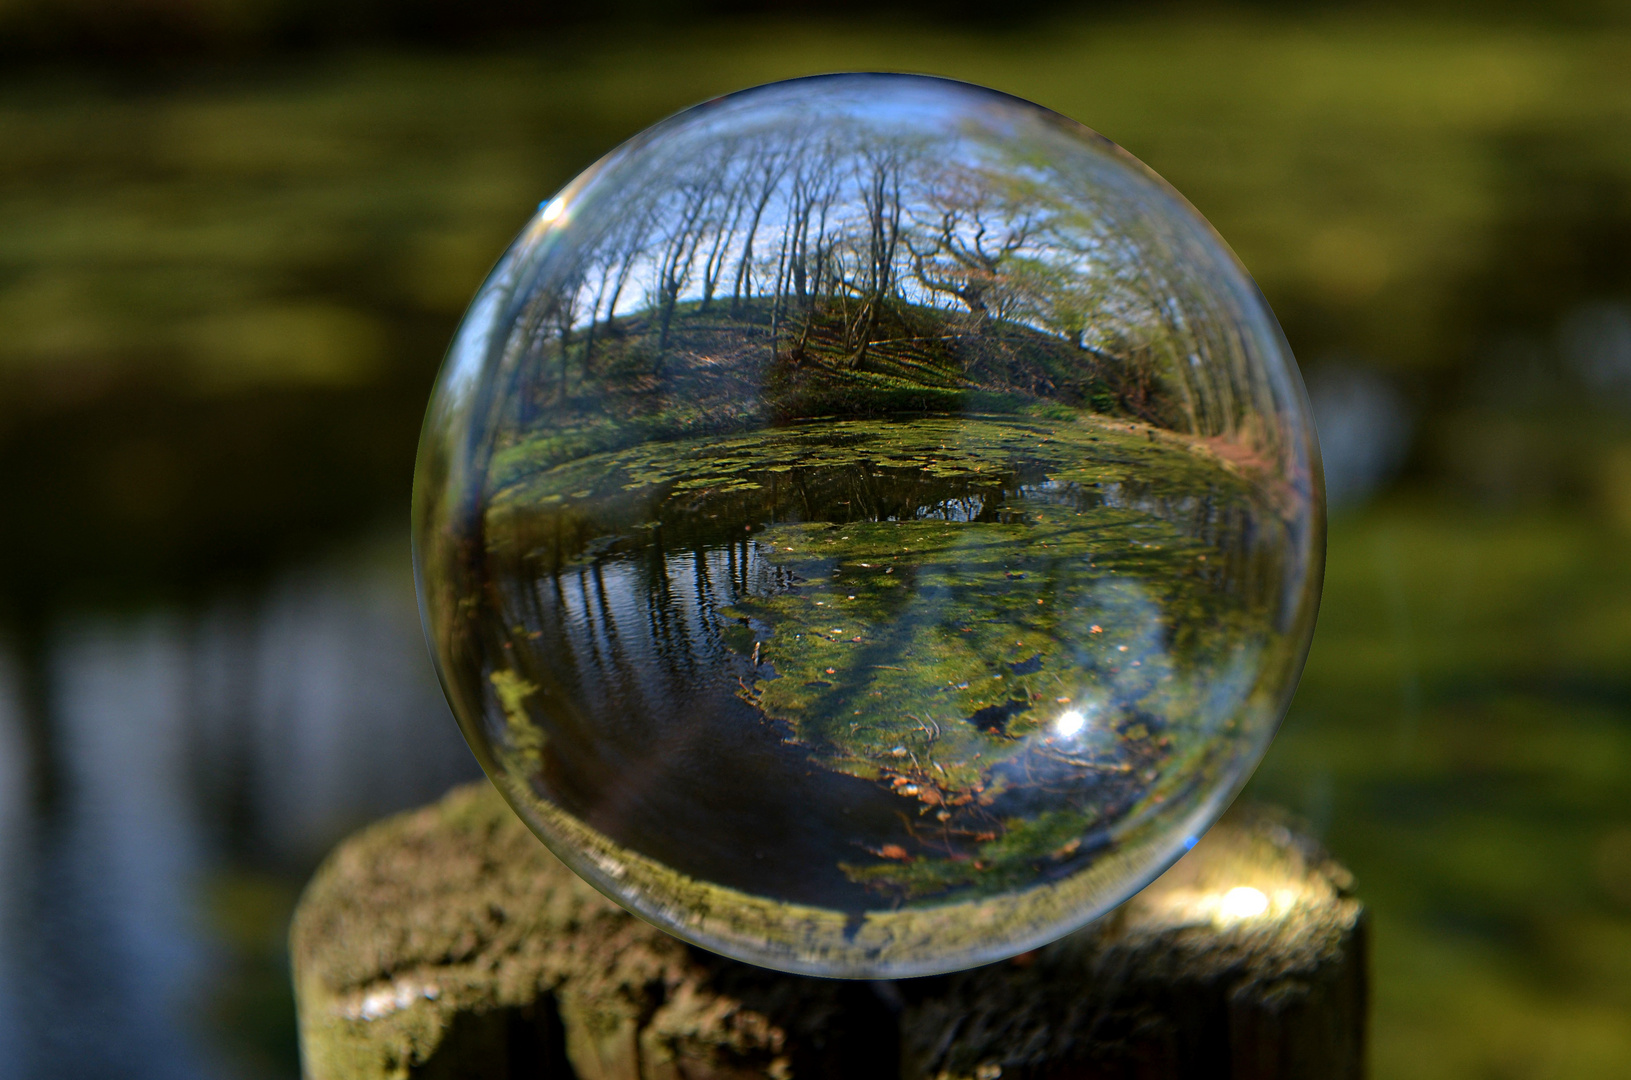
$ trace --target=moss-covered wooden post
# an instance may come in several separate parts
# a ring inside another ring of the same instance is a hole
[[[693,949],[621,911],[556,861],[485,783],[458,789],[435,805],[379,823],[340,845],[315,877],[296,912],[292,941],[304,1069],[308,1080],[381,1080],[386,1077],[587,1080],[707,1080],[739,1077],[972,1080],[1027,1077],[1356,1079],[1363,1076],[1367,1008],[1365,922],[1346,872],[1271,816],[1236,815],[1223,821],[1168,873],[1102,922],[1050,946],[1006,962],[947,976],[888,983],[856,983],[781,975]]]

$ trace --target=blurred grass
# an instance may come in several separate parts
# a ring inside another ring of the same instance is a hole
[[[184,74],[138,87],[81,73],[33,75],[0,87],[0,319],[11,329],[0,343],[0,371],[67,363],[161,365],[208,389],[284,381],[321,384],[370,378],[369,364],[436,350],[391,335],[401,313],[452,318],[530,206],[619,139],[694,100],[771,79],[841,68],[895,68],[949,74],[1009,90],[1077,117],[1122,143],[1183,190],[1238,249],[1303,347],[1363,349],[1389,364],[1434,369],[1461,360],[1460,292],[1500,254],[1501,228],[1536,164],[1511,161],[1513,144],[1539,139],[1541,156],[1569,154],[1568,175],[1631,178],[1631,32],[1352,14],[1291,21],[1243,14],[1044,25],[1006,34],[929,31],[907,25],[861,35],[820,24],[746,21],[627,41],[571,37],[560,48],[471,55],[349,54],[308,59],[295,69]]]
[[[539,201],[618,140],[693,100],[775,78],[842,68],[902,68],[967,78],[1035,99],[1104,131],[1168,178],[1212,220],[1260,281],[1304,362],[1355,354],[1401,379],[1418,410],[1420,433],[1406,483],[1375,506],[1334,520],[1321,624],[1298,701],[1251,790],[1306,815],[1353,868],[1376,915],[1375,1075],[1379,1077],[1620,1077],[1631,1069],[1631,418],[1553,379],[1540,394],[1501,365],[1503,341],[1546,341],[1572,305],[1631,290],[1631,34],[1622,28],[1351,10],[1293,17],[1211,12],[1066,20],[997,31],[746,19],[626,37],[582,30],[506,50],[460,53],[358,51],[130,75],[67,67],[0,76],[0,490],[11,523],[0,528],[4,597],[114,571],[204,585],[296,532],[310,544],[405,508],[418,413],[451,328],[484,271]],[[286,1063],[286,999],[272,982],[286,896],[251,877],[211,900],[244,985],[223,995],[219,1022],[251,1057]]]
[[[1631,1058],[1631,815],[1631,733],[1626,707],[1631,691],[1631,565],[1625,534],[1586,512],[1497,514],[1398,497],[1384,506],[1333,525],[1321,624],[1293,710],[1248,794],[1292,806],[1313,821],[1359,876],[1359,889],[1374,913],[1375,1076],[1381,1077],[1623,1077]]]

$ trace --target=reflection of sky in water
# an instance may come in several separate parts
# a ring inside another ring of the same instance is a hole
[[[604,680],[618,685],[636,701],[650,689],[664,695],[678,688],[661,685],[649,688],[640,676],[647,672],[667,670],[675,661],[701,663],[706,658],[664,647],[673,641],[717,643],[719,617],[715,608],[733,602],[743,584],[759,577],[758,588],[772,588],[773,566],[757,555],[757,546],[748,544],[746,558],[738,559],[740,548],[707,551],[664,560],[660,591],[650,589],[648,573],[641,567],[613,560],[565,574],[560,594],[554,594],[555,581],[539,580],[538,603],[566,628],[568,638],[579,650],[575,656],[581,682],[588,687]]]
[[[428,669],[405,567],[379,561],[338,563],[288,575],[257,598],[213,602],[197,613],[81,617],[58,625],[48,648],[46,681],[60,792],[56,808],[43,812],[31,805],[27,745],[14,665],[0,665],[0,959],[0,1077],[102,1076],[172,1078],[245,1075],[224,1048],[214,1045],[203,1021],[229,962],[210,921],[209,888],[223,874],[252,867],[298,882],[341,834],[381,813],[424,801],[477,772]]]

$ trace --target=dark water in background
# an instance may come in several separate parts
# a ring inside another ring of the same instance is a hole
[[[299,882],[338,836],[383,813],[432,799],[454,783],[480,774],[447,711],[425,655],[407,571],[405,539],[386,539],[280,571],[264,587],[185,607],[167,605],[132,614],[65,614],[53,624],[40,660],[46,714],[25,718],[16,656],[0,667],[0,1060],[0,1077],[200,1077],[292,1072],[292,1006],[281,978],[283,924]],[[28,724],[47,724],[58,764],[50,803],[30,799],[33,764],[24,731]]]

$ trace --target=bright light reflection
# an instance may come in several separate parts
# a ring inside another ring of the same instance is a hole
[[[566,199],[562,196],[557,196],[544,207],[540,216],[543,223],[551,223],[560,217],[565,208]]]
[[[1261,891],[1252,887],[1241,886],[1230,889],[1224,894],[1218,912],[1225,919],[1243,919],[1259,916],[1267,910],[1269,902],[1267,896]]]
[[[1057,734],[1062,737],[1068,737],[1073,736],[1081,732],[1085,725],[1086,719],[1081,711],[1072,709],[1067,711],[1060,715],[1056,721],[1055,728]]]

